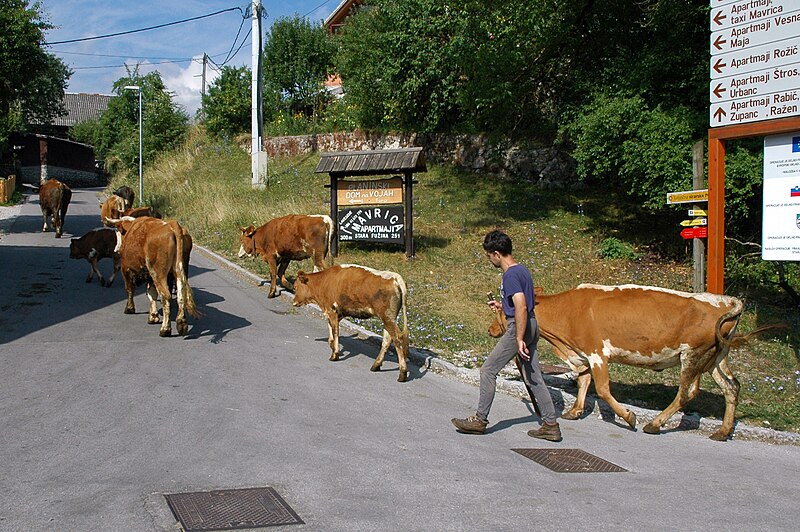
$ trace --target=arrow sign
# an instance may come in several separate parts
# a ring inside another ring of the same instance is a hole
[[[681,227],[682,226],[706,226],[707,224],[707,219],[705,218],[695,218],[697,219],[688,220],[684,220],[680,222]]]
[[[692,227],[683,229],[680,234],[684,239],[701,238],[707,238],[708,234],[708,227]]]
[[[675,192],[671,192],[667,193],[667,204],[690,203],[702,201],[708,201],[708,189],[700,189],[698,190]]]
[[[707,216],[707,211],[700,209],[689,209],[688,212],[688,216]]]

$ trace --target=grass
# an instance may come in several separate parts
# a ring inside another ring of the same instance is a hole
[[[485,305],[485,292],[498,290],[499,273],[487,262],[480,246],[486,231],[498,227],[508,232],[515,243],[515,258],[530,268],[536,283],[549,293],[565,290],[584,282],[608,284],[635,283],[691,291],[691,266],[684,258],[692,254],[679,236],[681,211],[669,216],[648,214],[611,191],[586,188],[577,191],[543,190],[526,183],[431,165],[426,173],[415,174],[414,215],[416,258],[408,261],[401,246],[340,243],[337,263],[356,263],[401,273],[409,288],[409,315],[411,344],[437,352],[443,358],[467,367],[479,366],[496,342],[485,333],[492,317]],[[269,268],[261,260],[237,259],[239,227],[262,224],[272,218],[288,214],[329,214],[328,174],[314,174],[319,155],[269,160],[269,183],[264,191],[253,190],[250,183],[250,156],[236,147],[217,145],[196,130],[182,150],[168,155],[146,169],[144,177],[145,201],[188,227],[197,242],[265,277]],[[746,332],[766,323],[785,321],[791,328],[769,334],[730,354],[731,365],[742,386],[737,418],[753,425],[800,432],[800,361],[798,357],[800,318],[777,289],[761,287],[758,294],[733,294],[747,299],[747,309],[739,331]],[[677,368],[658,373],[614,364],[611,368],[612,390],[618,400],[661,410],[674,398],[678,381]],[[715,382],[707,375],[701,382],[702,393],[686,408],[707,417],[721,418],[725,402]],[[539,344],[543,362],[559,363],[548,343]],[[299,269],[310,269],[310,261],[292,264],[287,272],[292,279]],[[127,183],[133,187],[135,178],[116,177],[109,189]],[[381,331],[377,319],[359,322],[370,330]]]

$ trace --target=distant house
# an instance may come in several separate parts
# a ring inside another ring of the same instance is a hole
[[[339,5],[324,22],[323,25],[325,28],[331,35],[336,33],[342,26],[345,20],[350,16],[360,7],[364,0],[342,0]]]
[[[64,104],[67,114],[56,119],[50,124],[30,124],[31,133],[13,134],[11,139],[16,151],[15,172],[19,174],[18,182],[37,185],[49,178],[56,178],[72,186],[104,186],[108,181],[101,164],[96,160],[93,146],[69,140],[69,129],[76,124],[90,120],[97,120],[108,107],[110,101],[114,96],[110,95],[83,93],[65,93]]]
[[[330,35],[335,35],[341,28],[344,24],[345,20],[358,10],[363,2],[363,0],[342,0],[339,5],[323,23],[323,27],[327,30]],[[337,74],[332,74],[324,83],[326,90],[335,97],[340,98],[343,96],[342,83],[340,76]]]
[[[115,96],[103,94],[85,93],[65,93],[63,102],[66,110],[66,114],[53,120],[51,124],[37,123],[31,123],[31,130],[35,133],[44,134],[62,138],[68,138],[69,129],[76,124],[90,120],[97,120],[108,107],[109,103]]]

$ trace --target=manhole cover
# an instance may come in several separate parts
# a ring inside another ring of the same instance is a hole
[[[304,523],[277,493],[272,487],[238,489],[172,494],[166,494],[165,497],[171,510],[186,532],[221,530],[231,530]]]
[[[591,454],[579,449],[511,449],[514,451],[556,472],[577,472],[581,473],[592,472],[627,472],[627,470]]]

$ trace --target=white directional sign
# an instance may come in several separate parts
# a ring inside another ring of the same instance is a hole
[[[711,0],[710,24],[712,32],[710,41],[711,55],[709,67],[711,81],[709,89],[710,100],[709,119],[712,127],[774,119],[800,115],[800,0]]]
[[[750,0],[731,0],[727,2],[712,2],[712,8],[710,20],[710,28],[712,32],[723,30],[736,26],[762,20],[774,16],[785,15],[800,8],[795,0],[762,0],[754,2]]]

